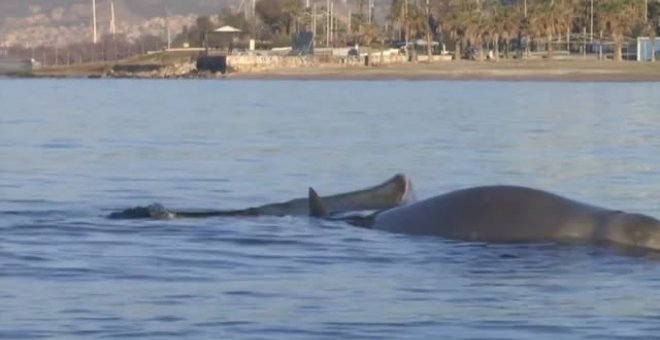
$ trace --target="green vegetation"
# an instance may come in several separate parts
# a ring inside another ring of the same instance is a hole
[[[651,0],[649,4],[644,0],[532,0],[498,1],[492,0],[431,0],[431,15],[440,22],[438,31],[433,32],[435,36],[450,44],[458,57],[462,48],[470,47],[479,50],[479,59],[483,59],[483,50],[487,48],[494,50],[494,57],[498,58],[500,46],[504,45],[504,55],[508,57],[512,42],[517,42],[519,52],[525,49],[527,53],[533,44],[537,50],[544,50],[550,58],[553,54],[553,50],[558,47],[568,49],[572,38],[580,38],[582,42],[591,41],[593,36],[614,42],[614,59],[622,60],[621,49],[625,39],[644,34],[655,35],[660,17],[660,5],[655,1]],[[393,6],[398,7],[401,0],[393,0]],[[407,29],[414,34],[412,28]]]
[[[241,28],[259,40],[286,41],[294,31],[316,31],[316,46],[343,46],[358,43],[365,45],[377,44],[382,45],[384,41],[412,42],[423,38],[426,42],[427,54],[431,54],[431,41],[438,41],[446,45],[460,59],[468,48],[475,59],[485,60],[485,51],[492,51],[493,58],[499,58],[501,53],[507,59],[514,50],[520,55],[534,51],[542,52],[551,58],[557,50],[585,49],[587,43],[606,41],[613,44],[613,59],[622,60],[622,46],[626,40],[642,35],[657,36],[660,25],[660,1],[656,0],[407,0],[391,0],[386,20],[376,21],[365,5],[365,0],[348,1],[349,7],[359,9],[349,17],[346,13],[338,14],[328,10],[324,3],[306,9],[304,0],[256,0],[256,18],[247,19],[244,14],[225,9],[218,16],[218,22]],[[192,47],[199,43],[200,33],[209,28],[210,22],[209,17],[200,17],[197,26],[186,32]]]

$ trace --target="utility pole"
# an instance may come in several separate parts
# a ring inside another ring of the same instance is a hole
[[[317,15],[316,6],[316,2],[315,0],[312,6],[312,24],[313,40],[316,41],[317,31],[317,22],[316,13]],[[315,46],[317,45],[315,44],[314,44]]]
[[[648,22],[648,0],[645,0],[644,5],[644,21],[645,23]]]
[[[113,36],[116,34],[115,12],[114,3],[114,2],[112,2],[110,3],[111,7],[111,16],[110,27],[110,31]]]
[[[92,0],[93,22],[93,44],[96,44],[97,42],[97,29],[96,10],[96,0]]]
[[[334,0],[330,3],[330,39],[331,43],[334,43],[334,36],[335,24],[334,19],[335,21],[334,4]]]
[[[110,26],[110,30],[112,37],[113,53],[114,51],[113,60],[114,60],[118,59],[118,55],[116,39],[115,40],[116,28],[116,21],[114,3],[112,0],[110,3],[111,15]]]
[[[528,58],[530,55],[530,47],[529,36],[528,34],[529,28],[528,11],[527,0],[524,0],[524,19],[525,27],[524,31],[525,45],[525,53]]]
[[[167,48],[170,49],[171,47],[171,32],[169,24],[169,19],[167,16],[165,22],[166,27],[167,43]]]
[[[326,0],[326,47],[329,47],[330,45],[330,31],[331,27],[330,26],[330,19],[331,15],[330,10],[330,0]]]
[[[165,27],[167,42],[167,49],[171,49],[171,41],[172,41],[171,37],[171,33],[169,17],[171,14],[167,5],[164,5],[165,17],[164,24],[165,22]],[[243,9],[244,14],[247,13],[247,10],[244,6]],[[241,3],[242,7],[243,5],[243,0]],[[247,23],[247,16],[246,18],[245,17]]]
[[[368,3],[368,24],[371,24],[372,22],[372,14],[373,10],[374,2],[373,0],[369,0]]]

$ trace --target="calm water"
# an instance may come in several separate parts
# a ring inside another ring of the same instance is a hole
[[[0,338],[45,338],[78,339],[143,337],[169,339],[392,339],[487,339],[652,338],[660,335],[660,261],[618,255],[606,249],[545,244],[521,246],[471,244],[357,229],[341,224],[294,217],[228,218],[164,221],[116,221],[103,218],[109,211],[157,202],[176,208],[238,208],[303,196],[310,185],[327,194],[375,184],[400,171],[410,175],[421,198],[472,185],[503,183],[535,186],[591,203],[660,216],[660,84],[633,84],[461,82],[377,82],[0,80]]]

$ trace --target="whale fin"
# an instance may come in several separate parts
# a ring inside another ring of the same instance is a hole
[[[315,217],[324,218],[329,216],[328,210],[324,203],[320,197],[313,188],[310,187],[308,193],[308,201],[310,216]]]

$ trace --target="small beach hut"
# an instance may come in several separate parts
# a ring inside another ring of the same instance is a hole
[[[233,26],[226,25],[207,32],[205,40],[205,46],[211,48],[222,49],[226,48],[230,49],[238,43],[241,35],[243,31]]]
[[[652,61],[652,55],[656,55],[655,60],[660,59],[660,37],[656,37],[654,42],[648,37],[638,37],[637,42],[637,61]]]

